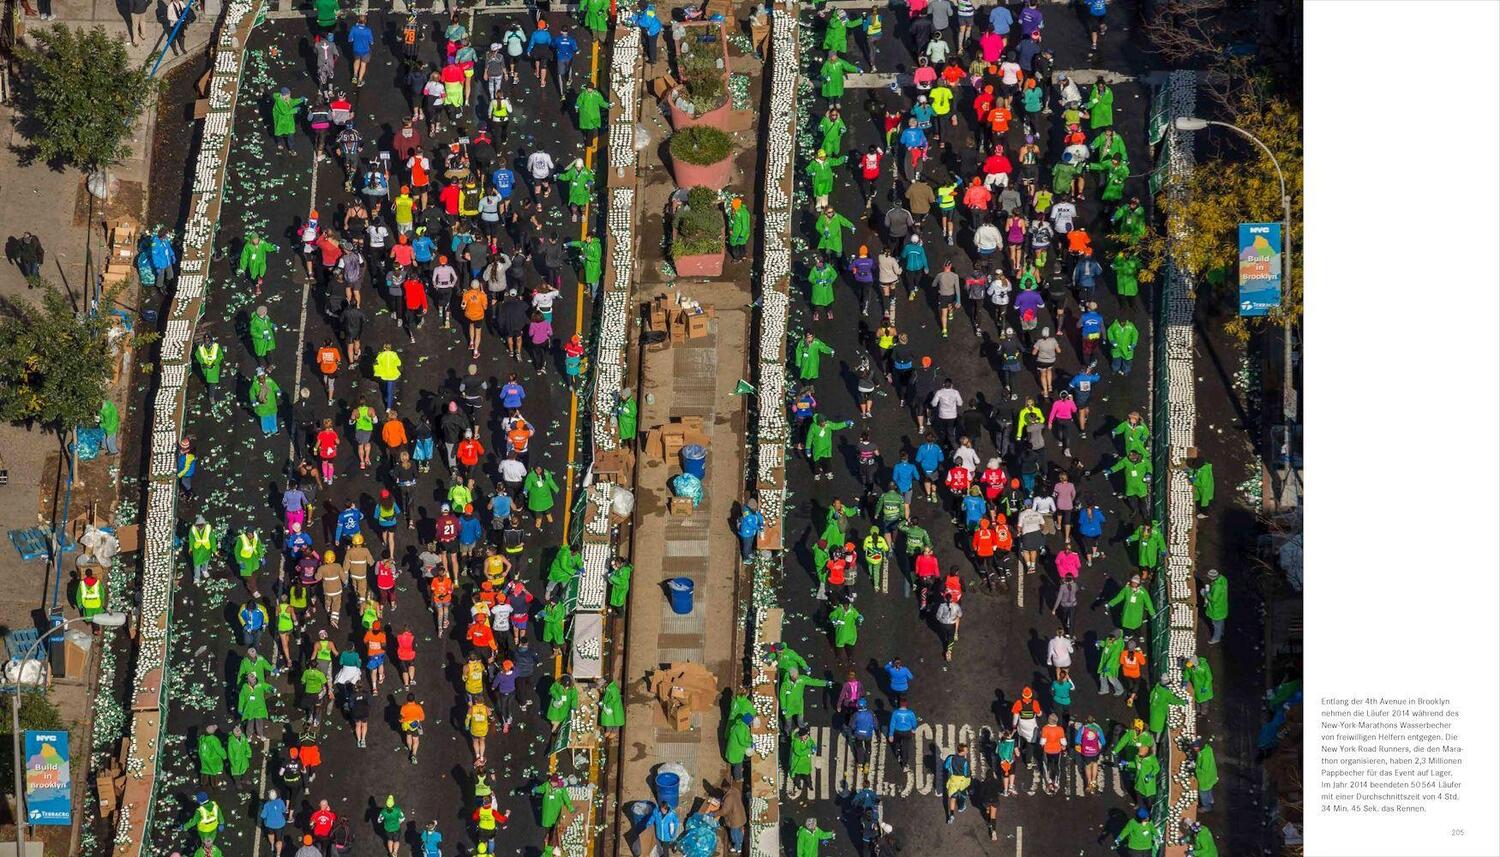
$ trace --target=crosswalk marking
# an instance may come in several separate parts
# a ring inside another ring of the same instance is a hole
[[[788,799],[805,802],[847,798],[853,791],[867,787],[884,797],[907,797],[940,793],[942,762],[961,744],[967,744],[974,778],[980,780],[1000,776],[992,754],[997,734],[993,727],[968,724],[922,722],[914,732],[914,755],[904,770],[882,731],[872,740],[868,767],[863,773],[857,767],[852,740],[840,729],[828,725],[811,728],[818,747],[811,760],[810,789],[791,781],[782,768],[781,791]],[[1065,800],[1089,797],[1085,765],[1072,752],[1063,756],[1060,773],[1061,793]],[[1044,780],[1041,766],[1022,767],[1017,759],[1017,787],[1028,797],[1043,792]],[[1122,774],[1116,766],[1108,765],[1102,773],[1117,798],[1127,796]]]

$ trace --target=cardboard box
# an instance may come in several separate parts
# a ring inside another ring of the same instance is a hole
[[[689,339],[697,339],[709,336],[709,317],[707,314],[699,313],[697,314],[691,314],[687,316],[687,335]]]
[[[685,431],[699,434],[703,433],[705,424],[703,416],[692,415],[679,417],[673,420],[673,424],[682,426]]]
[[[685,705],[676,708],[669,714],[668,719],[675,731],[690,731],[692,727],[692,710]]]
[[[630,450],[622,448],[600,452],[595,456],[593,470],[595,477],[613,481],[618,481],[633,470],[634,456]]]
[[[684,517],[691,516],[694,511],[691,499],[686,497],[673,497],[670,501],[670,514],[674,516],[680,516]]]
[[[660,99],[664,97],[677,83],[672,77],[664,75],[653,79],[649,82],[648,87],[653,97]]]

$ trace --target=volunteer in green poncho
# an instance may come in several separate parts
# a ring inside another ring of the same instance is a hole
[[[102,447],[103,452],[111,456],[120,454],[118,444],[121,419],[117,406],[108,398],[104,398],[101,404],[98,417],[100,430],[103,434]]]
[[[559,591],[566,596],[572,595],[572,584],[583,566],[582,559],[572,551],[571,546],[564,542],[555,552],[549,565],[544,593],[547,599],[554,599]]]
[[[265,723],[269,716],[268,707],[268,695],[276,692],[272,685],[260,681],[253,675],[247,677],[239,692],[237,703],[237,710],[248,736],[262,739],[266,738]]]
[[[1199,821],[1190,821],[1184,820],[1184,826],[1188,835],[1190,844],[1190,854],[1194,857],[1218,857],[1217,847],[1212,832]]]
[[[554,774],[532,789],[531,794],[541,796],[541,809],[540,814],[542,827],[549,831],[556,827],[565,807],[570,807],[571,798],[561,776]]]
[[[273,133],[277,146],[289,152],[293,150],[293,139],[296,129],[296,117],[299,107],[304,104],[305,99],[291,97],[290,88],[282,87],[273,99],[272,108]],[[321,7],[327,0],[319,0],[320,22],[322,17]],[[336,0],[332,0],[336,10]]]
[[[239,726],[235,725],[232,729],[227,741],[227,752],[230,777],[237,787],[244,784],[244,779],[248,774],[251,765],[252,751],[249,741]]]
[[[1213,471],[1211,462],[1203,462],[1202,464],[1191,470],[1191,480],[1195,499],[1199,508],[1198,518],[1207,518],[1203,510],[1207,509],[1214,498],[1215,485]]]
[[[1143,457],[1143,453],[1131,448],[1126,456],[1107,469],[1108,473],[1123,472],[1125,505],[1130,508],[1138,520],[1146,518],[1147,513],[1146,505],[1149,494],[1148,485],[1151,477],[1152,467],[1150,460]],[[1127,435],[1127,446],[1130,439]]]
[[[854,225],[849,219],[835,211],[830,205],[822,210],[815,223],[815,229],[819,237],[817,248],[819,252],[827,254],[827,258],[839,258],[843,256],[843,234],[845,230],[854,232]]]
[[[1083,106],[1088,112],[1090,130],[1097,130],[1110,127],[1113,123],[1113,112],[1114,94],[1112,88],[1102,80],[1097,80],[1093,86],[1088,99]]]
[[[583,0],[579,10],[583,21],[583,25],[593,33],[596,41],[602,42],[609,30],[609,0]]]
[[[807,674],[810,670],[810,665],[802,656],[782,641],[773,645],[772,652],[778,671],[784,674],[796,669],[800,674]],[[753,704],[748,710],[753,713]]]
[[[1196,738],[1191,746],[1192,758],[1192,771],[1195,777],[1199,798],[1199,807],[1201,812],[1210,812],[1214,806],[1213,789],[1217,786],[1219,779],[1214,749],[1201,736]]]
[[[575,109],[577,113],[580,130],[586,132],[598,131],[602,126],[605,113],[612,106],[598,89],[589,84],[585,83],[575,99]]]
[[[1052,190],[1054,194],[1059,196],[1069,194],[1072,190],[1074,180],[1082,173],[1082,165],[1060,161],[1052,167]]]
[[[541,618],[543,623],[542,634],[543,642],[560,646],[564,644],[566,639],[566,622],[568,615],[565,605],[559,601],[555,601],[546,605],[541,612]]]
[[[847,30],[850,25],[844,9],[837,9],[827,20],[824,37],[821,44],[822,50],[832,53],[841,54],[847,51],[848,47]]]
[[[1139,340],[1139,331],[1132,321],[1123,317],[1116,317],[1105,331],[1105,339],[1110,349],[1111,365],[1116,374],[1129,375]]]
[[[1212,629],[1209,644],[1217,644],[1221,641],[1229,610],[1227,581],[1217,569],[1209,569],[1206,575],[1208,582],[1200,591],[1206,617],[1210,622]]]
[[[266,365],[268,356],[275,348],[275,324],[269,317],[268,308],[263,305],[258,307],[249,320],[248,330],[253,352],[259,365]]]
[[[823,258],[819,258],[808,275],[810,290],[810,302],[813,308],[812,321],[819,321],[823,311],[827,311],[831,320],[832,316],[832,306],[835,302],[834,287],[838,275],[836,269]],[[819,219],[820,230],[823,219]]]
[[[849,428],[852,424],[847,421],[831,421],[819,414],[815,414],[810,422],[807,434],[806,444],[815,479],[823,478],[831,481],[833,477],[831,467],[833,435],[835,431]]]
[[[612,567],[607,579],[608,585],[608,606],[614,610],[621,610],[626,606],[633,572],[633,565],[622,558],[617,557],[612,560]]]
[[[1145,728],[1145,723],[1137,717],[1128,729],[1122,733],[1111,748],[1111,752],[1121,761],[1127,762],[1136,756],[1140,748],[1150,748],[1153,743],[1153,737]]]
[[[743,766],[749,751],[753,745],[752,725],[754,720],[754,713],[742,713],[735,717],[731,711],[725,740],[724,757],[731,769],[731,776],[739,780],[743,773]]]
[[[846,75],[850,73],[860,73],[860,68],[835,54],[830,54],[820,67],[819,76],[821,83],[820,93],[823,98],[831,100],[841,99],[844,94]]]
[[[1121,666],[1120,657],[1125,648],[1125,640],[1120,630],[1113,630],[1106,638],[1095,643],[1100,652],[1096,673],[1099,679],[1099,693],[1103,694],[1112,688],[1115,696],[1124,696],[1124,690],[1119,678]]]
[[[619,393],[615,413],[620,441],[628,447],[632,444],[636,436],[638,424],[638,403],[631,388],[622,388]]]
[[[795,726],[799,728],[805,725],[805,691],[809,688],[825,688],[829,686],[829,682],[801,674],[797,669],[793,668],[783,674],[778,691],[778,699],[785,726],[789,729]]]
[[[1138,798],[1147,804],[1158,792],[1161,769],[1159,758],[1154,754],[1152,746],[1140,746],[1134,759],[1129,760],[1126,767],[1133,775],[1132,786]]]
[[[1118,156],[1122,162],[1128,163],[1128,155],[1123,138],[1111,129],[1107,129],[1088,144],[1096,162],[1102,162]]]
[[[573,222],[577,222],[583,210],[589,203],[595,178],[594,172],[586,166],[582,158],[576,158],[567,170],[557,175],[559,181],[566,182],[568,186],[567,203],[570,209]]]
[[[208,389],[210,400],[216,402],[218,398],[218,389],[224,358],[224,349],[206,333],[201,334],[194,350],[194,359]]]
[[[193,524],[189,527],[187,540],[194,583],[199,583],[208,578],[208,566],[219,545],[218,534],[202,515],[197,515]]]
[[[1123,450],[1127,455],[1134,451],[1144,457],[1149,453],[1149,427],[1144,423],[1140,413],[1132,410],[1127,416],[1126,421],[1117,425],[1110,433],[1114,436],[1123,436]]]
[[[1134,818],[1130,819],[1114,840],[1115,848],[1124,843],[1126,853],[1132,857],[1147,857],[1155,853],[1158,837],[1155,827],[1150,823],[1150,810],[1142,806],[1137,811]]]
[[[197,746],[200,773],[199,780],[201,786],[221,787],[227,753],[225,746],[218,734],[218,727],[214,724],[208,724],[198,739]]]
[[[1129,167],[1118,157],[1114,157],[1107,163],[1097,163],[1091,164],[1086,168],[1092,172],[1104,173],[1105,185],[1100,195],[1100,199],[1105,202],[1116,202],[1123,198],[1125,183],[1129,175]]]
[[[240,661],[236,676],[236,682],[242,685],[251,675],[260,683],[266,682],[274,673],[274,667],[269,660],[259,653],[256,647],[252,646],[247,649],[246,654]]]
[[[797,343],[793,355],[793,363],[797,368],[799,378],[803,383],[819,379],[821,356],[834,356],[834,350],[820,339],[816,338],[811,331],[806,331],[802,340]]]
[[[1157,684],[1152,687],[1149,697],[1148,728],[1153,735],[1160,737],[1166,729],[1169,709],[1174,706],[1179,706],[1187,704],[1187,699],[1175,692],[1170,683],[1170,676],[1166,673],[1161,673]]]
[[[818,857],[820,843],[835,839],[835,833],[831,831],[825,831],[819,828],[815,819],[809,817],[803,826],[797,830],[795,853],[795,857]]]
[[[612,680],[606,687],[600,699],[599,706],[600,727],[606,729],[615,729],[623,727],[625,719],[621,690],[617,682]]]
[[[857,645],[859,625],[863,623],[863,615],[853,606],[852,601],[846,601],[831,608],[829,619],[832,629],[836,657],[841,663],[852,664],[855,646]]]
[[[729,201],[728,214],[728,246],[731,257],[736,260],[743,259],[753,228],[751,214],[741,198],[735,197]]]
[[[810,778],[812,771],[812,755],[817,752],[817,744],[810,734],[810,730],[804,727],[790,737],[789,744],[787,779],[804,788],[810,785]]]
[[[261,429],[264,435],[269,436],[276,434],[279,429],[278,418],[280,387],[266,372],[265,367],[257,367],[255,377],[250,386],[249,399],[252,410],[259,419]]]
[[[579,701],[579,694],[570,675],[564,674],[549,686],[549,702],[546,711],[546,717],[552,725],[554,732],[565,722],[570,718]]]
[[[1148,574],[1158,568],[1163,554],[1166,550],[1166,544],[1159,525],[1151,522],[1140,524],[1126,540],[1126,545],[1137,545],[1137,567],[1144,574]]]
[[[254,285],[256,295],[259,296],[267,271],[267,259],[268,253],[277,249],[274,245],[262,240],[257,233],[249,232],[242,249],[237,270],[238,274],[248,276]]]
[[[1138,198],[1132,197],[1128,203],[1117,208],[1111,216],[1111,221],[1116,231],[1126,236],[1128,243],[1133,246],[1146,236],[1146,213]]]
[[[1133,312],[1139,291],[1138,275],[1141,263],[1137,257],[1120,250],[1116,254],[1110,268],[1115,276],[1115,289],[1123,307]]]
[[[1196,709],[1196,715],[1201,724],[1208,716],[1208,704],[1214,697],[1214,681],[1211,668],[1207,661],[1195,655],[1186,659],[1183,668],[1183,678],[1192,692],[1192,696]]]
[[[596,295],[602,276],[602,245],[597,236],[590,235],[585,238],[568,242],[566,246],[579,252],[579,258],[582,264],[582,280],[589,290],[591,296]]]
[[[526,498],[527,506],[533,517],[533,525],[539,527],[542,522],[552,523],[551,511],[555,503],[555,495],[560,489],[555,479],[550,472],[546,471],[538,464],[527,476],[522,487]]]
[[[260,569],[268,549],[255,530],[243,530],[234,540],[234,558],[240,575],[248,587],[253,588],[251,578]]]
[[[1156,612],[1149,594],[1142,586],[1140,576],[1133,576],[1127,586],[1120,589],[1114,597],[1106,604],[1106,608],[1112,608],[1123,603],[1118,620],[1119,627],[1128,632],[1134,632],[1142,626],[1147,615]]]
[[[846,163],[847,158],[840,156],[834,156],[819,148],[814,158],[805,168],[805,172],[811,180],[814,207],[820,211],[827,206],[829,197],[835,185],[833,169]]]
[[[843,137],[847,130],[847,125],[842,119],[838,108],[834,107],[819,121],[818,131],[821,136],[821,142],[819,148],[833,156],[839,156],[843,150],[842,143]]]

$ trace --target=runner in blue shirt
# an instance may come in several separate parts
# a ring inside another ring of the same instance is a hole
[[[493,172],[491,178],[491,184],[499,194],[503,202],[508,202],[513,192],[515,179],[514,174],[508,167],[502,165]],[[505,207],[502,203],[502,212]]]
[[[1105,554],[1098,549],[1098,542],[1101,537],[1106,518],[1098,505],[1088,498],[1080,498],[1077,507],[1077,529],[1081,542],[1085,549],[1085,558],[1087,565],[1091,566],[1095,558],[1103,559]]]
[[[1014,23],[1014,18],[1007,6],[1002,3],[995,6],[989,14],[990,27],[992,31],[1003,37],[1009,33]]]
[[[1107,30],[1106,18],[1109,0],[1082,0],[1083,4],[1087,8],[1086,25],[1090,38],[1090,54],[1097,52],[1100,38]]]
[[[891,481],[897,486],[897,490],[901,493],[903,500],[909,507],[911,501],[913,488],[920,475],[918,469],[909,459],[907,453],[901,452],[899,460],[892,470]]]
[[[561,92],[566,92],[570,80],[572,63],[579,50],[579,45],[568,30],[562,30],[554,40],[554,47],[557,65],[557,81]]]
[[[517,381],[515,373],[511,373],[507,382],[500,390],[499,395],[501,405],[508,409],[517,409],[522,408],[526,394],[524,387]]]
[[[886,676],[889,688],[892,694],[897,697],[902,697],[907,694],[914,675],[909,667],[905,666],[900,656],[894,657],[883,666],[883,670]]]
[[[364,83],[372,46],[374,41],[374,35],[367,23],[366,15],[361,14],[354,25],[349,29],[348,40],[354,56],[353,65],[353,82],[355,87],[362,87]]]
[[[936,441],[935,437],[929,433],[925,442],[916,451],[916,462],[922,470],[924,493],[926,499],[933,502],[937,500],[936,489],[939,478],[938,470],[941,466],[945,457],[942,448]]]

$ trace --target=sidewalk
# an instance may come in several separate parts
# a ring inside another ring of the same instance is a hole
[[[703,502],[689,517],[668,514],[669,480],[682,471],[676,456],[666,464],[642,455],[637,470],[635,576],[630,592],[628,653],[623,686],[628,715],[621,739],[621,803],[652,798],[651,782],[659,764],[682,764],[690,775],[682,784],[681,810],[684,816],[728,773],[720,749],[721,708],[739,678],[741,624],[736,606],[737,544],[730,525],[744,479],[744,399],[732,394],[742,373],[747,319],[744,310],[719,307],[708,336],[643,355],[640,426],[645,430],[679,417],[701,417],[710,440]],[[648,694],[643,680],[660,664],[672,662],[702,664],[717,680],[718,693],[710,710],[693,713],[689,731],[674,730],[658,700]],[[682,576],[694,581],[693,611],[685,616],[673,613],[666,596],[665,581]],[[623,839],[630,827],[622,822],[618,828]]]
[[[22,164],[20,149],[28,143],[16,130],[17,116],[11,104],[0,106],[0,130],[5,144],[0,155],[0,189],[13,204],[0,208],[0,239],[32,232],[41,239],[46,256],[42,274],[82,307],[89,293],[86,259],[92,253],[95,271],[106,254],[104,226],[126,216],[139,220],[145,215],[155,106],[148,107],[129,140],[132,155],[112,170],[118,181],[116,194],[106,202],[94,200],[85,189],[85,175],[76,169],[55,170],[44,163]],[[0,424],[0,445],[9,474],[9,485],[0,489],[0,517],[7,529],[49,524],[53,516],[61,517],[66,478],[55,439],[45,432]],[[53,584],[45,578],[45,560],[25,561],[6,543],[0,549],[0,625],[12,629],[34,626],[52,596]],[[113,3],[106,0],[54,0],[55,21],[27,18],[28,33],[55,23],[75,27],[102,26],[109,32],[125,36],[127,24]],[[0,265],[0,300],[34,300],[42,292],[30,290],[16,265]],[[213,24],[206,14],[186,27],[187,56],[196,55],[209,41]],[[159,22],[148,31],[149,40],[127,51],[134,62],[148,62],[166,36]],[[83,482],[113,481],[119,459],[91,462],[80,469]],[[209,14],[218,15],[220,0],[209,0]],[[98,509],[100,518],[112,517],[113,507]],[[71,516],[87,511],[75,499]],[[67,555],[61,565],[64,576],[72,566]],[[158,76],[174,64],[170,56]],[[121,402],[122,415],[129,419],[127,406]],[[89,492],[96,495],[104,487],[101,483]]]

